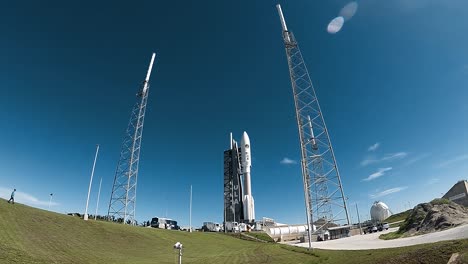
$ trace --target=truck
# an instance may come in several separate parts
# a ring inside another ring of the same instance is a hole
[[[250,225],[249,225],[245,223],[239,223],[239,231],[242,232],[250,231],[251,229]]]
[[[154,217],[151,221],[151,227],[156,228],[168,229],[179,230],[179,226],[177,225],[177,221],[167,218]]]
[[[203,231],[208,232],[220,232],[221,230],[222,229],[220,224],[219,223],[211,222],[204,222],[202,228]]]
[[[245,223],[231,222],[226,222],[225,224],[226,232],[236,232],[234,233],[244,232],[252,230],[252,227],[249,225]]]
[[[239,225],[239,223],[237,222],[226,222],[225,225],[225,230],[228,232],[232,232],[239,233],[241,231]]]

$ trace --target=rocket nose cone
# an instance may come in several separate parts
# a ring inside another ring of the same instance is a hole
[[[249,146],[250,144],[250,140],[248,135],[244,130],[244,133],[243,133],[241,141],[242,145],[248,144]]]

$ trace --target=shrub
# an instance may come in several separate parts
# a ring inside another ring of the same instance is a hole
[[[448,204],[453,203],[449,200],[444,198],[437,198],[433,200],[430,203],[433,205],[437,205]]]

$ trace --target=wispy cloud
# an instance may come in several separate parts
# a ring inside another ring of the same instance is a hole
[[[386,156],[381,159],[384,161],[388,161],[398,159],[405,158],[408,154],[405,152],[399,152],[397,153],[391,154],[387,154]]]
[[[380,145],[380,143],[378,142],[372,145],[368,148],[368,151],[374,151],[378,149]]]
[[[408,187],[406,186],[401,186],[403,187],[398,187],[389,189],[379,192],[378,192],[374,194],[370,194],[369,197],[373,199],[373,198],[377,198],[389,195],[390,194],[399,192],[406,189]]]
[[[50,201],[46,200],[41,200],[27,193],[26,193],[18,191],[15,194],[15,202],[17,202],[32,206],[48,206]],[[4,198],[5,199],[9,199],[12,191],[14,191],[12,189],[4,188],[5,187],[0,187],[0,197]],[[59,204],[55,202],[51,202],[50,205],[53,206],[59,205]]]
[[[378,171],[370,175],[366,178],[361,181],[369,181],[380,177],[386,174],[384,173],[393,169],[391,168],[393,167],[390,167],[386,168],[379,168]]]
[[[465,155],[460,155],[451,159],[443,161],[443,162],[440,163],[435,167],[439,168],[443,168],[453,164],[461,161],[468,160],[468,154],[463,154]]]
[[[387,154],[384,156],[380,158],[376,158],[371,156],[366,157],[365,159],[361,161],[360,165],[362,166],[366,166],[372,164],[383,162],[396,160],[405,158],[408,154],[405,152],[399,152],[397,153]]]
[[[297,164],[297,160],[296,162],[295,160],[285,157],[279,162],[282,164]]]
[[[412,158],[405,162],[405,165],[409,165],[413,164],[430,156],[432,154],[428,153],[425,153],[421,154]]]
[[[365,159],[360,162],[360,165],[364,167],[365,166],[375,163],[376,163],[380,161],[379,159],[376,159],[372,157],[366,157]]]
[[[438,183],[440,180],[437,178],[432,178],[430,179],[429,179],[427,183],[426,184],[426,185],[430,185]]]

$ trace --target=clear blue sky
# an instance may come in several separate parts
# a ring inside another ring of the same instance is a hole
[[[84,212],[91,168],[97,143],[101,144],[89,210],[94,213],[99,179],[104,178],[99,214],[106,214],[116,165],[123,136],[139,85],[144,78],[151,53],[156,52],[145,124],[138,181],[137,220],[148,220],[154,215],[174,218],[182,225],[188,225],[189,185],[193,185],[193,223],[200,226],[203,221],[223,221],[223,152],[229,145],[229,131],[239,140],[244,129],[250,135],[253,157],[252,186],[257,218],[270,217],[284,223],[305,223],[302,182],[299,164],[280,164],[284,157],[297,161],[300,154],[291,88],[280,25],[274,1],[147,1],[143,2],[114,1],[104,4],[97,2],[66,2],[8,1],[0,9],[0,124],[2,138],[0,142],[0,196],[7,197],[12,188],[18,188],[17,201],[47,209],[49,193],[54,193],[51,210],[59,212]],[[355,220],[354,202],[359,204],[361,216],[366,218],[373,200],[383,200],[395,212],[439,196],[447,191],[457,180],[467,178],[468,166],[468,102],[468,2],[462,0],[440,1],[418,0],[360,1],[357,12],[336,35],[327,33],[327,25],[349,1],[281,1],[288,25],[298,39],[318,95],[340,168],[345,193],[351,204],[351,215]]]

